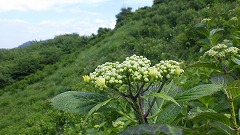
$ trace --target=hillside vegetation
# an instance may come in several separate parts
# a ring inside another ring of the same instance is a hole
[[[175,79],[175,83],[185,90],[192,88],[200,84],[210,83],[210,76],[219,74],[220,70],[207,69],[196,63],[203,54],[213,46],[219,43],[230,44],[235,47],[240,47],[240,0],[234,0],[154,0],[154,4],[150,7],[144,7],[132,12],[130,8],[123,8],[120,13],[116,15],[117,24],[113,30],[105,28],[99,28],[98,33],[87,36],[81,36],[76,33],[56,36],[54,39],[43,41],[34,42],[29,46],[11,49],[4,49],[0,50],[0,134],[7,135],[27,134],[31,135],[36,134],[64,134],[68,135],[79,134],[95,134],[96,130],[103,134],[115,134],[124,129],[117,129],[111,124],[118,118],[122,116],[118,113],[113,111],[105,112],[104,116],[99,113],[94,114],[86,120],[84,115],[62,111],[53,108],[50,102],[52,98],[61,93],[68,91],[76,91],[95,92],[107,95],[111,95],[106,91],[102,91],[91,85],[84,83],[82,76],[94,71],[96,67],[108,61],[113,62],[117,61],[122,62],[126,58],[134,54],[143,56],[151,60],[153,65],[157,63],[161,60],[166,60],[170,59],[180,62],[185,72],[181,77]],[[192,134],[215,133],[208,124],[204,125],[201,121],[193,122],[189,120],[183,119],[184,113],[178,115],[178,120],[168,124],[179,126],[183,126],[189,129],[195,129],[199,130]],[[196,100],[189,103],[186,108],[185,113],[194,106],[203,107],[206,102],[211,106],[214,102],[221,103],[219,106],[225,105],[225,108],[217,110],[223,114],[230,110],[230,106],[216,97],[210,101]],[[234,80],[239,80],[240,74],[239,67],[240,61],[232,72]],[[237,96],[235,104],[237,112],[240,105],[240,98]],[[214,96],[223,99],[224,95],[219,92]],[[137,125],[130,122],[123,128],[133,125]],[[240,118],[238,112],[236,117]],[[239,89],[239,84],[235,86]],[[125,106],[120,102],[120,106]],[[101,126],[96,129],[96,125]],[[240,124],[239,120],[236,124]]]

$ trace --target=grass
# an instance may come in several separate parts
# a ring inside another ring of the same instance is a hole
[[[91,87],[85,87],[85,85],[82,81],[82,75],[87,74],[92,71],[93,71],[96,66],[103,63],[107,61],[111,61],[122,60],[128,55],[121,47],[125,37],[127,36],[130,31],[129,27],[123,27],[115,31],[112,36],[106,38],[100,42],[93,46],[88,49],[81,51],[80,49],[79,51],[75,59],[71,58],[71,63],[67,62],[67,58],[63,61],[54,65],[55,68],[51,68],[49,67],[44,69],[40,72],[35,73],[35,75],[30,76],[26,79],[16,83],[14,87],[10,87],[9,92],[5,88],[5,92],[1,95],[0,106],[0,134],[14,134],[25,133],[23,134],[31,133],[35,134],[42,133],[56,133],[58,129],[59,123],[55,120],[63,117],[58,115],[62,112],[53,109],[50,105],[50,101],[52,97],[65,91],[71,90],[92,91],[96,91]],[[40,76],[41,75],[40,80],[33,77]],[[31,77],[36,81],[31,83]],[[65,129],[70,131],[70,127]],[[121,54],[121,56],[117,55],[115,54]],[[15,88],[20,88],[18,90]],[[78,122],[82,120],[79,119]]]

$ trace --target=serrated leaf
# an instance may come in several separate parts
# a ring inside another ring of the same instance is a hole
[[[72,113],[87,114],[92,108],[98,104],[108,100],[109,99],[105,96],[101,94],[90,92],[71,91],[70,91],[59,94],[51,100],[51,105],[55,108],[65,111],[72,112]]]
[[[164,100],[170,101],[181,107],[174,99],[175,98],[173,98],[170,96],[169,96],[163,92],[159,93],[150,94],[142,97],[144,98],[155,97],[162,98]]]
[[[217,76],[212,76],[210,79],[211,83],[224,86],[226,85],[226,79],[224,75],[221,75]]]
[[[178,86],[172,81],[168,84],[164,85],[163,90],[162,88],[162,92],[163,92],[172,97],[174,97],[180,93],[182,93],[183,89],[179,86]],[[166,102],[165,100],[161,98],[157,98],[157,99],[152,109],[151,110],[150,115],[154,117],[151,117],[155,119],[148,119],[153,121],[152,122],[152,123],[156,123],[157,117],[160,114],[162,107]],[[144,106],[147,108],[149,107],[149,105],[151,102],[153,98],[150,97],[150,98],[144,100],[145,102]]]
[[[230,120],[224,115],[216,112],[215,113],[213,109],[211,112],[211,108],[210,110],[205,110],[198,112],[193,112],[195,113],[194,116],[192,114],[191,119],[205,119],[219,122],[224,124],[228,126],[230,126]]]
[[[196,107],[191,109],[188,113],[188,119],[193,119],[200,115],[202,113],[213,112],[217,112],[212,109],[203,107],[197,107],[199,106]]]
[[[144,134],[151,135],[157,135],[161,133],[163,133],[167,135],[183,135],[184,133],[183,134],[183,129],[178,127],[167,125],[159,125],[155,124],[151,125],[147,124],[141,124],[143,125],[139,125],[128,128],[124,131],[118,134],[119,135],[140,135]]]
[[[219,75],[217,76],[212,76],[210,80],[213,84],[215,84],[225,86],[229,83],[234,81],[234,78],[232,76],[228,75]]]
[[[239,95],[240,97],[240,80],[237,80],[235,81],[230,84],[229,85],[227,88],[227,90],[231,92],[231,94],[233,97],[233,99],[236,99]]]
[[[198,99],[198,101],[199,101],[207,107],[211,106],[217,99],[217,98],[210,96],[205,96],[203,97]]]
[[[109,99],[105,101],[98,104],[91,109],[88,113],[85,119],[86,121],[87,119],[87,118],[99,109],[104,106],[112,100],[113,99]]]
[[[240,65],[240,60],[235,57],[232,57],[231,59],[235,64]]]
[[[156,123],[161,124],[171,124],[175,119],[178,115],[180,113],[181,107],[177,106],[179,105],[173,104],[171,104],[162,109],[157,118]]]
[[[209,95],[211,95],[216,92],[221,90],[222,88],[222,86],[221,85],[211,84],[202,84],[204,85],[199,85],[192,88],[182,93],[175,97],[175,99],[177,102],[182,101],[188,101],[193,100]]]
[[[226,125],[219,122],[215,122],[217,121],[209,123],[210,125],[211,126],[222,132],[222,134],[231,135],[236,135],[236,134],[232,129],[231,127]]]

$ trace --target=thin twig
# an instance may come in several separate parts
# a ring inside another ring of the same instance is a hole
[[[154,97],[154,98],[151,103],[147,111],[144,115],[145,118],[148,116],[157,98],[158,97]],[[163,80],[160,87],[159,88],[157,92],[158,93],[160,93],[165,83],[165,79],[163,79]]]
[[[153,83],[154,82],[151,82],[146,89],[142,91],[142,95],[143,94],[147,91],[148,91],[150,87]]]

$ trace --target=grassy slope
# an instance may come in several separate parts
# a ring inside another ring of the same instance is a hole
[[[112,36],[106,38],[102,41],[88,49],[83,51],[79,51],[75,60],[71,63],[67,65],[61,63],[57,63],[58,68],[55,72],[36,83],[26,86],[23,90],[19,90],[13,93],[11,92],[6,92],[1,96],[0,105],[0,133],[6,133],[13,134],[21,132],[23,133],[31,128],[36,128],[35,125],[41,121],[47,120],[46,123],[52,123],[49,128],[55,128],[56,125],[53,124],[55,119],[51,118],[51,114],[49,114],[49,109],[52,109],[49,103],[49,99],[55,95],[68,90],[83,90],[84,85],[82,82],[82,75],[88,73],[94,69],[97,65],[107,61],[123,60],[127,54],[120,47],[124,38],[130,30],[130,29],[122,27],[122,28],[117,30]],[[43,75],[45,71],[48,72],[46,68],[42,72]],[[120,56],[115,54],[121,54],[121,58]],[[45,129],[49,131],[51,129]],[[33,122],[35,119],[35,123]]]

